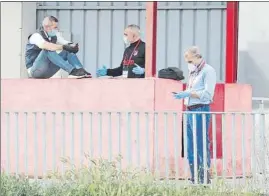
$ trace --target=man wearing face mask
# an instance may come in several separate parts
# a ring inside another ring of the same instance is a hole
[[[58,27],[58,22],[59,22],[57,18],[53,16],[49,16],[52,22],[52,28],[55,33],[56,38],[57,36],[57,40],[56,44],[66,45],[70,45],[76,48],[78,50],[73,52],[77,53],[79,50],[79,46],[77,42],[76,44],[70,41],[68,41],[63,37],[62,33],[59,32]],[[58,53],[59,53],[62,51],[60,50],[55,51]]]
[[[188,64],[189,74],[189,81],[186,90],[173,95],[175,99],[185,99],[184,104],[186,105],[187,111],[192,112],[210,112],[210,105],[213,100],[216,82],[216,72],[214,68],[206,63],[199,51],[198,47],[191,47],[186,51],[184,56],[185,60]],[[202,114],[195,114],[196,119],[196,130],[197,148],[198,182],[201,183],[210,183],[209,177],[210,159],[209,134],[208,132],[210,120],[210,114],[205,114],[205,130],[203,130],[203,121]],[[191,114],[187,114],[187,146],[188,158],[191,174],[191,180],[194,184],[194,163],[193,130],[193,114],[189,113]],[[207,132],[206,133],[206,162],[207,168],[206,172],[207,174],[207,178],[205,182],[204,175],[205,167],[204,169],[203,142],[203,131]]]
[[[74,46],[70,45],[66,43],[59,43],[57,40],[57,29],[53,23],[56,19],[53,17],[45,17],[42,23],[42,27],[35,33],[31,34],[28,38],[28,42],[26,48],[25,60],[28,73],[30,78],[38,78],[43,79],[52,77],[55,73],[62,69],[69,73],[69,77],[79,78],[86,77],[91,77],[91,74],[85,70],[75,54],[78,52],[78,45]]]
[[[112,76],[114,77],[121,76],[129,78],[144,78],[145,76],[145,42],[142,41],[140,37],[140,30],[139,26],[135,25],[129,25],[125,30],[123,39],[127,47],[124,52],[122,61],[119,67],[112,69],[107,69],[106,65],[101,68],[97,69],[96,73],[98,77],[103,76]]]

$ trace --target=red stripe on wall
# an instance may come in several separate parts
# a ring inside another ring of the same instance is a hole
[[[146,7],[146,53],[145,73],[145,76],[148,77],[155,77],[156,73],[156,51],[157,39],[156,41],[157,33],[157,2],[155,1],[153,2],[147,2]]]
[[[225,83],[236,83],[237,81],[237,73],[238,53],[238,21],[239,17],[238,16],[239,2],[227,2],[226,19],[226,71]]]

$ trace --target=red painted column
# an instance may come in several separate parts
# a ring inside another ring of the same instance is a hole
[[[230,1],[232,2],[227,2],[226,19],[226,73],[225,82],[228,83],[236,83],[237,81],[237,73],[238,53],[238,18],[239,20],[238,14],[239,14],[238,10],[239,6],[239,2],[234,2]]]
[[[156,44],[157,30],[157,2],[155,1],[153,2],[147,2],[146,5],[146,56],[145,73],[145,77],[155,77],[156,75],[156,48],[157,42]]]

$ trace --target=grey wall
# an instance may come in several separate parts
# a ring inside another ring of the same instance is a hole
[[[22,55],[21,62],[21,71],[20,69],[21,74],[21,78],[28,78],[28,73],[25,64],[25,47],[28,41],[28,37],[32,32],[36,30],[36,17],[32,17],[35,15],[36,15],[36,2],[22,2],[22,13],[21,17],[22,23],[21,40],[22,44],[21,51]]]
[[[61,30],[71,32],[72,41],[80,43],[80,51],[78,54],[86,69],[95,75],[95,68],[104,64],[110,67],[116,67],[120,64],[124,48],[123,39],[123,31],[126,25],[133,23],[140,25],[142,32],[143,40],[145,36],[145,2],[38,2],[37,9],[37,28],[41,23],[43,17],[47,15],[54,15],[58,17]],[[176,66],[181,67],[187,74],[187,67],[184,62],[183,53],[186,48],[191,45],[199,45],[208,63],[215,67],[217,71],[219,81],[223,81],[225,62],[225,51],[226,7],[225,2],[158,2],[158,16],[157,49],[157,70],[169,66]]]
[[[269,32],[269,26],[266,21],[269,16],[269,2],[240,2],[239,7],[239,27],[238,50],[238,82],[251,84],[253,88],[253,96],[260,97],[269,97]]]
[[[1,58],[1,78],[20,78],[21,55],[21,44],[22,16],[22,2],[1,2]]]

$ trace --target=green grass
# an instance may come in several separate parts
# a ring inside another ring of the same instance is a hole
[[[57,173],[50,173],[46,178],[46,183],[42,180],[32,182],[27,178],[22,176],[18,177],[12,176],[5,173],[1,173],[1,191],[0,189],[1,196],[184,196],[188,195],[193,196],[206,196],[255,195],[260,195],[253,193],[241,193],[240,190],[233,191],[229,188],[225,188],[224,184],[220,183],[216,184],[210,188],[201,186],[188,186],[184,188],[176,184],[175,181],[155,181],[152,175],[148,172],[135,169],[128,169],[124,171],[119,170],[117,163],[117,161],[111,162],[101,159],[97,161],[89,160],[91,167],[85,166],[78,168],[71,164],[69,160],[65,159],[63,161],[68,167],[64,175]]]

